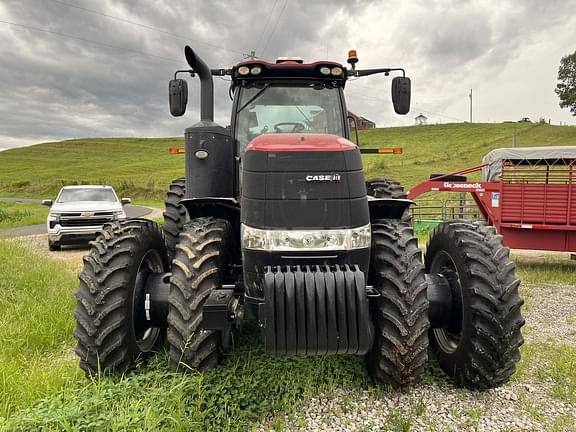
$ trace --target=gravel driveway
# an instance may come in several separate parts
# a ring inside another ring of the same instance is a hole
[[[533,361],[520,376],[514,376],[511,382],[503,387],[483,392],[477,392],[456,388],[447,381],[441,371],[436,369],[432,360],[421,383],[405,391],[371,390],[338,390],[333,393],[312,397],[296,415],[286,417],[281,414],[269,416],[260,426],[260,430],[273,430],[278,421],[289,431],[512,431],[576,431],[576,406],[552,395],[553,383],[536,379],[539,369],[549,367],[545,362]],[[530,299],[523,313],[526,320],[525,342],[534,344],[543,343],[576,345],[576,287],[568,285],[549,285],[545,286],[524,286],[521,295]]]

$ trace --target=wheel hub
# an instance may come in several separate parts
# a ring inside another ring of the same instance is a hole
[[[447,353],[452,353],[458,348],[461,339],[463,315],[462,310],[462,290],[456,266],[447,252],[440,251],[434,258],[430,268],[431,272],[427,277],[428,283],[428,298],[430,305],[430,322],[441,349]]]
[[[161,273],[163,270],[162,260],[155,250],[150,250],[141,260],[135,280],[132,308],[132,314],[133,330],[136,342],[139,348],[142,352],[146,352],[150,350],[154,347],[159,336],[161,329],[166,327],[167,305],[167,294],[168,290],[165,286],[165,273]],[[163,305],[158,306],[157,298],[162,296],[166,293]]]

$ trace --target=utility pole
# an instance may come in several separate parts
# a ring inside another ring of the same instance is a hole
[[[470,89],[470,95],[469,93],[470,103],[470,112],[469,121],[471,124],[473,120],[472,111],[472,99],[473,101],[472,89]]]

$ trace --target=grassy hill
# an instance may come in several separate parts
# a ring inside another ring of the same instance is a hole
[[[501,124],[452,124],[380,129],[364,131],[360,138],[361,146],[403,147],[405,153],[400,156],[374,156],[366,157],[366,169],[368,178],[383,176],[401,180],[407,189],[427,178],[433,173],[448,172],[480,164],[484,155],[494,148],[512,147],[514,133],[517,147],[576,145],[576,127],[554,126],[543,124],[499,123]]]
[[[168,147],[183,145],[181,138],[140,139],[122,138],[104,139],[81,139],[35,145],[30,147],[9,150],[0,153],[0,196],[53,197],[62,185],[82,183],[104,183],[113,185],[121,195],[135,198],[141,201],[163,201],[166,188],[172,179],[184,175],[184,155],[169,155]],[[365,156],[367,178],[387,177],[401,180],[408,188],[426,178],[433,172],[445,172],[481,163],[482,156],[492,149],[512,146],[512,136],[516,134],[516,146],[576,145],[576,128],[572,127],[534,124],[503,123],[499,124],[453,124],[376,129],[360,132],[361,145],[367,147],[404,147],[404,155]]]

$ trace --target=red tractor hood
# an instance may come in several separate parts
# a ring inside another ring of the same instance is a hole
[[[357,150],[357,145],[340,136],[329,134],[310,134],[288,133],[276,133],[274,134],[264,134],[257,137],[250,142],[246,150],[248,151],[271,152],[339,152]]]

